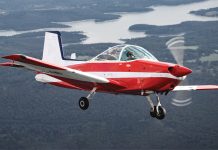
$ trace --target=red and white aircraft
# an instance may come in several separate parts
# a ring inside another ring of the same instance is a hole
[[[69,59],[65,59],[63,56],[60,33],[58,32],[46,32],[45,35],[44,47],[42,60],[19,54],[15,54],[1,57],[7,59],[12,60],[11,62],[1,63],[0,66],[20,67],[35,71],[36,73],[35,80],[41,82],[66,88],[91,91],[87,97],[81,97],[79,101],[79,105],[82,110],[86,110],[89,106],[89,99],[97,92],[102,92],[116,94],[125,94],[146,96],[151,108],[150,115],[159,119],[163,119],[166,113],[165,109],[161,106],[160,100],[158,94],[167,94],[172,91],[209,90],[218,90],[218,85],[206,85],[184,86],[178,86],[181,81],[185,79],[186,75],[190,74],[193,71],[181,65],[163,62],[158,61],[153,55],[143,48],[135,45],[118,45],[110,48],[88,61],[80,61]],[[151,94],[155,94],[157,98],[157,103],[155,106],[149,95]]]

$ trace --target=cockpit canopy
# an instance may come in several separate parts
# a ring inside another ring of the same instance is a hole
[[[116,45],[118,46],[111,47],[109,48],[105,51],[98,55],[92,59],[90,60],[93,61],[127,61],[139,59],[144,59],[149,60],[158,61],[152,54],[145,49],[139,46],[133,45]]]

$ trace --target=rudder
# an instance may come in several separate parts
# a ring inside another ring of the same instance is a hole
[[[46,62],[58,65],[64,65],[63,55],[61,39],[61,35],[60,32],[56,31],[51,31],[53,32],[45,32],[45,36],[44,43],[43,53],[42,60]]]

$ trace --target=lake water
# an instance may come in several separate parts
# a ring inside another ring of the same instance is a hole
[[[182,22],[189,21],[213,21],[218,20],[218,18],[198,16],[190,14],[188,12],[201,9],[206,9],[216,7],[218,7],[218,0],[210,0],[202,2],[189,4],[174,6],[153,6],[154,11],[149,12],[131,13],[116,13],[122,16],[118,19],[108,21],[100,22],[96,22],[93,20],[75,21],[58,23],[70,26],[66,28],[47,28],[35,30],[27,31],[19,31],[19,32],[12,30],[6,31],[0,30],[0,36],[11,36],[31,32],[35,32],[53,30],[63,31],[67,32],[80,31],[85,32],[83,33],[89,37],[83,41],[84,44],[97,43],[109,43],[107,42],[116,43],[122,43],[122,39],[128,39],[132,38],[145,37],[145,33],[141,32],[132,32],[127,29],[132,25],[137,24],[143,24],[156,25],[160,26],[178,24]]]

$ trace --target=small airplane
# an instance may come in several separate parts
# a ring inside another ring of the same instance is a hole
[[[75,59],[75,55],[73,54],[71,59],[64,59],[61,41],[61,34],[57,31],[53,31],[51,32],[46,32],[45,35],[44,46],[42,60],[24,55],[20,54],[15,54],[2,57],[2,58],[8,59],[13,61],[0,64],[0,66],[7,66],[12,67],[25,68],[36,72],[35,80],[40,82],[66,88],[90,91],[87,97],[81,97],[79,100],[79,106],[82,110],[86,110],[89,106],[89,100],[93,97],[96,92],[102,92],[114,94],[119,94],[140,95],[146,97],[151,107],[150,114],[151,116],[160,120],[165,118],[166,112],[165,108],[161,104],[160,99],[158,94],[167,94],[172,91],[208,90],[218,90],[218,85],[201,85],[179,86],[179,83],[186,78],[186,76],[192,72],[192,70],[179,64],[175,64],[158,61],[152,54],[142,47],[134,45],[126,45],[126,44],[114,46],[109,48],[95,57],[88,61],[80,61]],[[156,94],[157,103],[155,106],[150,96],[152,94]]]

